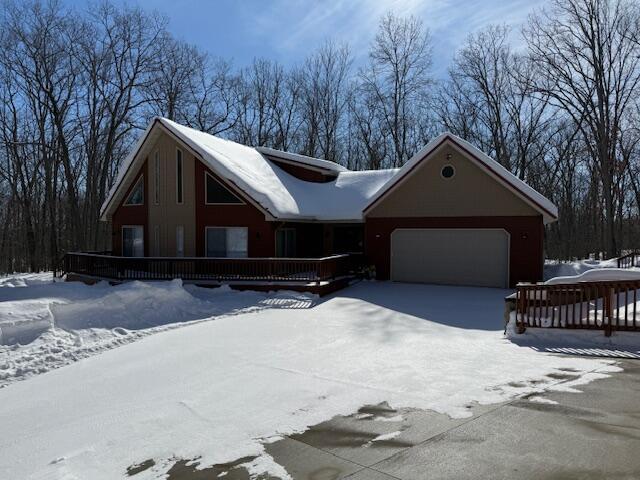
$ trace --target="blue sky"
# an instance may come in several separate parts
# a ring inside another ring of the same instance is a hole
[[[433,35],[434,75],[443,76],[453,54],[469,33],[491,23],[506,23],[514,26],[513,42],[521,42],[519,28],[533,10],[542,7],[545,0],[318,0],[125,0],[129,4],[136,4],[148,10],[155,10],[169,17],[169,28],[177,37],[198,45],[212,54],[233,60],[235,66],[245,66],[255,57],[265,57],[290,65],[298,63],[311,51],[328,38],[349,43],[356,66],[365,61],[368,46],[375,34],[379,17],[389,10],[401,16],[413,14],[421,18]],[[82,0],[66,0],[77,5],[85,4]]]

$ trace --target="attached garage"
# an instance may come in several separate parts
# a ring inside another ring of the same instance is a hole
[[[542,280],[544,256],[544,225],[557,219],[557,209],[551,202],[493,160],[463,140],[450,134],[443,134],[406,163],[394,177],[377,192],[363,211],[365,223],[365,245],[367,257],[373,265],[378,279],[406,282],[497,287],[505,288],[519,283]]]
[[[395,229],[391,235],[391,279],[395,281],[439,284],[480,286],[506,288],[509,284],[509,235],[504,229]]]

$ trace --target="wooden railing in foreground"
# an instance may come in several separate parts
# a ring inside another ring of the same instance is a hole
[[[617,258],[617,268],[622,268],[624,269],[636,267],[640,267],[640,252],[635,251]]]
[[[63,272],[115,280],[167,280],[177,278],[193,281],[270,281],[323,282],[354,274],[359,270],[362,259],[354,254],[335,255],[321,258],[221,258],[199,257],[170,258],[164,257],[123,257],[90,253],[73,252],[65,254],[63,262]]]
[[[640,292],[640,280],[628,281],[585,282],[553,285],[543,284],[521,284],[517,286],[516,301],[516,329],[520,334],[530,327],[603,330],[605,335],[610,336],[612,331],[640,331]]]

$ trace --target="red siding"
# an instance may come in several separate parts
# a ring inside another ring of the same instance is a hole
[[[112,250],[114,255],[122,255],[122,231],[121,227],[124,225],[142,225],[144,229],[144,251],[146,256],[149,251],[148,218],[148,188],[147,161],[146,159],[140,170],[115,211],[112,218]],[[140,175],[144,175],[144,204],[139,206],[127,206],[123,205],[132,190],[136,184]]]
[[[269,257],[275,255],[275,229],[278,222],[266,222],[265,214],[238,194],[246,203],[238,205],[205,205],[205,187],[204,176],[206,171],[222,184],[228,184],[196,158],[195,168],[196,234],[196,256],[205,256],[205,226],[237,226],[248,227],[248,257]]]
[[[390,239],[392,231],[398,228],[504,228],[510,235],[510,282],[512,287],[518,282],[542,280],[544,255],[543,250],[543,221],[541,216],[533,217],[515,216],[513,217],[439,217],[417,218],[367,218],[365,224],[365,248],[367,257],[371,263],[375,265],[377,278],[381,280],[388,280],[390,268]]]

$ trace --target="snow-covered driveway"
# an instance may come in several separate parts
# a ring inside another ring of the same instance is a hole
[[[127,467],[154,458],[155,465],[134,478],[159,478],[176,460],[200,458],[201,467],[262,453],[263,443],[339,415],[355,412],[359,407],[386,401],[395,408],[408,407],[431,409],[458,417],[466,416],[471,402],[489,403],[503,401],[519,394],[568,386],[553,386],[562,368],[582,374],[574,383],[588,382],[618,369],[608,360],[553,356],[515,345],[502,337],[503,290],[362,282],[320,302],[312,298],[271,295],[218,292],[218,302],[231,305],[241,298],[254,300],[256,311],[246,304],[233,314],[144,336],[136,341],[0,389],[0,478],[109,479],[125,477]],[[190,311],[189,321],[201,306],[216,304],[207,294],[192,290],[194,305],[166,310],[165,316]],[[129,305],[125,294],[120,311],[109,302],[104,303],[122,314],[132,307],[142,319],[147,309],[164,312],[151,302],[140,305],[132,294]],[[263,453],[248,468],[255,473],[268,470],[283,478],[287,475]],[[107,286],[107,291],[92,300],[94,315],[99,316],[101,299],[118,291]],[[91,311],[86,304],[77,315]],[[189,300],[177,291],[177,298]]]

